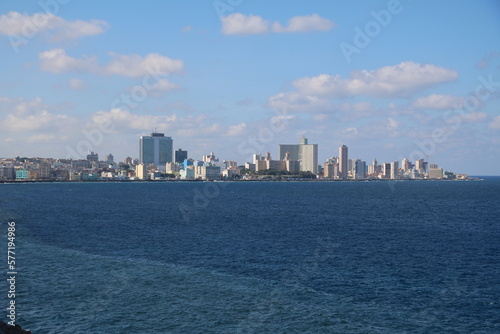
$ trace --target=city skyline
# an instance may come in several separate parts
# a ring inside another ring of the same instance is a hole
[[[110,1],[99,5],[55,0],[47,3],[5,1],[0,4],[0,44],[4,63],[0,85],[0,157],[33,156],[60,158],[85,158],[88,150],[104,155],[112,153],[116,162],[138,157],[137,138],[155,130],[174,139],[174,149],[183,148],[195,159],[213,151],[219,156],[242,163],[252,160],[252,154],[270,152],[279,159],[276,149],[281,143],[295,143],[303,136],[318,145],[318,165],[337,154],[338,146],[349,146],[349,155],[370,162],[375,158],[382,163],[406,158],[414,162],[420,158],[449,170],[472,175],[500,175],[500,53],[495,42],[500,39],[500,4],[494,1],[425,3],[412,1],[377,1],[366,3],[332,3],[328,1],[275,1],[272,6],[267,1],[201,1],[190,3],[153,1],[146,7],[142,3]],[[144,23],[130,29],[130,23],[136,20]]]

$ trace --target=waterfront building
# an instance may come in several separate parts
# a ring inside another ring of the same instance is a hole
[[[201,166],[196,166],[195,169],[195,178],[205,180],[220,180],[221,178],[221,168],[218,166],[214,166],[205,165]]]
[[[300,162],[297,160],[291,160],[288,151],[285,155],[283,160],[273,160],[269,152],[267,152],[266,157],[262,159],[260,154],[253,154],[254,160],[252,164],[247,163],[246,168],[256,171],[264,170],[268,170],[270,169],[278,171],[287,171],[293,173],[300,172]]]
[[[339,147],[339,168],[340,178],[345,179],[347,179],[348,173],[348,147],[345,145],[343,145]]]
[[[18,169],[20,170],[16,170],[16,174],[15,178],[17,179],[24,180],[28,179],[28,174],[29,174],[28,170],[22,169]]]
[[[410,165],[411,165],[408,159],[407,158],[403,158],[402,160],[401,169],[405,172],[409,170],[410,169]]]
[[[195,178],[195,174],[194,167],[193,165],[188,166],[190,167],[180,170],[179,175],[180,173],[180,178],[184,180],[191,180]]]
[[[391,168],[392,164],[390,163],[386,163],[386,162],[382,164],[382,175],[384,179],[390,179],[391,177]]]
[[[176,152],[175,150],[175,162],[178,163],[183,163],[185,159],[186,160],[188,156],[188,152],[186,150],[182,150],[180,147]]]
[[[165,169],[166,173],[174,173],[179,171],[179,165],[177,163],[173,162],[168,162],[166,163],[166,167]]]
[[[278,150],[279,160],[284,160],[286,154],[288,153],[288,159],[292,161],[299,161],[300,171],[309,171],[316,174],[318,169],[318,144],[308,144],[308,138],[302,137],[298,145],[288,144],[279,144]]]
[[[39,178],[49,178],[50,176],[51,168],[51,164],[47,162],[41,162],[39,166]]]
[[[0,165],[0,180],[14,180],[15,176],[16,178],[16,173],[14,169],[14,166],[10,166]]]
[[[39,178],[39,172],[34,170],[30,170],[28,173],[28,179],[33,180],[35,180]]]
[[[359,179],[363,179],[365,178],[367,173],[367,169],[366,162],[359,159],[356,159],[355,163],[354,161],[354,165],[353,172],[354,178]]]
[[[136,177],[142,180],[144,180],[148,178],[147,169],[146,165],[143,163],[136,165]]]
[[[419,173],[424,173],[426,170],[425,166],[424,159],[417,159],[415,163],[415,167]]]
[[[250,171],[255,171],[256,169],[256,167],[254,163],[252,163],[246,162],[245,165],[245,169],[249,170]]]
[[[153,164],[161,168],[163,168],[167,162],[173,162],[173,141],[171,137],[167,137],[162,133],[158,133],[154,132],[149,136],[140,136],[140,146],[139,159],[140,163],[147,165],[149,164]]]
[[[390,178],[393,179],[397,179],[399,176],[399,161],[394,161],[391,163],[391,167]]]
[[[429,167],[429,178],[432,179],[442,179],[443,177],[443,169],[438,167],[438,165],[436,164],[430,164]]]
[[[81,173],[76,173],[70,172],[69,175],[69,180],[72,181],[80,181],[82,180],[82,176]]]
[[[235,177],[240,175],[240,168],[236,166],[230,166],[222,172],[222,176],[227,179],[232,179]]]
[[[189,165],[190,166],[193,166],[194,160],[192,159],[185,159],[182,164],[183,169],[187,169]]]
[[[339,164],[336,162],[335,162],[328,161],[324,163],[323,176],[326,178],[331,178],[338,179],[339,177]]]

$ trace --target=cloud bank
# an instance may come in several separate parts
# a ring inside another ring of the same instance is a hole
[[[269,21],[264,19],[260,16],[254,15],[246,15],[239,13],[234,13],[221,18],[222,28],[222,33],[228,35],[248,35],[270,33],[306,33],[316,31],[326,31],[331,30],[334,26],[333,22],[316,14],[305,16],[295,16],[288,20],[288,24],[284,26],[277,21],[272,23]]]

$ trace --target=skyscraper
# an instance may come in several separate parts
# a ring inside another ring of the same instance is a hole
[[[343,145],[339,147],[339,168],[340,178],[346,179],[348,175],[348,147],[345,145]]]
[[[146,164],[154,164],[158,167],[165,168],[165,163],[173,161],[173,141],[171,137],[167,137],[162,133],[158,133],[154,132],[149,136],[140,136],[140,150],[139,155],[140,163]]]
[[[187,160],[188,152],[180,148],[176,151],[175,152],[175,162],[178,163],[183,163],[186,158]]]
[[[307,138],[303,137],[300,140],[299,144],[280,144],[278,149],[279,159],[283,161],[288,152],[288,160],[298,160],[300,163],[300,171],[309,171],[315,174],[318,172],[318,144],[308,144]]]

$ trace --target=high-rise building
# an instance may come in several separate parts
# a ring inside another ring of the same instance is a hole
[[[0,180],[9,180],[14,179],[16,174],[15,171],[14,166],[8,165],[8,166],[0,164]]]
[[[149,164],[153,164],[161,168],[165,168],[167,162],[173,162],[173,141],[171,137],[167,137],[162,133],[158,133],[154,132],[149,136],[140,136],[140,148],[139,157],[140,163],[147,165]]]
[[[434,179],[442,179],[443,177],[443,169],[438,167],[438,164],[430,164],[429,167],[429,178]]]
[[[416,159],[415,168],[420,172],[424,172],[425,170],[424,159],[418,159],[417,161]]]
[[[348,172],[348,147],[345,145],[343,145],[339,147],[339,168],[340,178],[345,179],[347,178]]]
[[[366,162],[359,159],[355,159],[353,170],[353,174],[356,179],[363,179],[366,177],[367,171],[367,167]]]
[[[147,179],[147,168],[144,163],[143,163],[136,165],[136,177],[142,180]]]
[[[41,162],[39,166],[39,177],[42,178],[49,178],[50,176],[51,168],[51,164],[47,162]]]
[[[407,158],[403,158],[402,161],[401,169],[402,168],[405,173],[408,169],[409,171],[410,165],[409,160]]]
[[[180,148],[176,151],[175,152],[175,162],[178,163],[182,163],[187,159],[188,153],[188,152]]]
[[[219,160],[220,159],[216,158],[215,154],[212,152],[209,153],[211,154],[205,155],[203,156],[202,159],[203,162],[218,162]]]
[[[398,177],[399,165],[398,167],[399,163],[398,161],[393,161],[391,164],[390,178],[393,179],[397,179]]]
[[[286,156],[288,160],[299,161],[300,171],[309,171],[316,174],[318,170],[318,144],[308,144],[307,138],[303,137],[300,140],[298,145],[288,144],[280,144],[278,150],[279,160],[284,160]]]
[[[384,162],[382,165],[382,167],[383,177],[387,179],[391,178],[391,170],[392,164],[390,163]]]
[[[94,152],[89,150],[87,157],[87,160],[90,161],[98,161],[98,154]]]
[[[114,158],[112,154],[108,154],[107,156],[106,154],[105,161],[111,164],[114,163]]]

